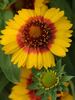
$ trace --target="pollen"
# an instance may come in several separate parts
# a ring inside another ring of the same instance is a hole
[[[36,38],[37,38],[41,35],[41,31],[40,27],[36,26],[31,26],[29,33],[31,37]]]

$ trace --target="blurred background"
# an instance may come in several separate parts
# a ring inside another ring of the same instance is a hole
[[[10,57],[4,54],[2,50],[1,49],[1,45],[0,47],[0,100],[9,100],[8,97],[9,94],[11,90],[11,88],[13,85],[13,83],[15,83],[19,81],[20,71],[21,70],[16,67],[18,65],[13,65],[10,61]],[[64,58],[63,63],[67,64],[66,65],[65,69],[68,74],[71,75],[75,76],[75,0],[50,0],[51,2],[47,4],[49,8],[50,7],[54,7],[58,8],[58,7],[62,10],[64,10],[65,14],[68,18],[73,24],[73,29],[72,44],[70,48],[69,47],[69,52],[68,52],[66,57]],[[4,29],[5,25],[6,25],[6,21],[7,21],[12,18],[13,18],[13,17],[17,12],[19,10],[23,8],[30,9],[34,9],[34,0],[0,0],[0,33],[1,35],[1,30]],[[73,92],[75,90],[75,86],[74,87],[72,84],[72,88]],[[75,78],[72,79],[74,80],[72,80],[74,84],[75,85]]]

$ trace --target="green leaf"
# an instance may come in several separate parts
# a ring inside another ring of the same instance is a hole
[[[20,77],[20,70],[17,66],[12,64],[9,56],[5,55],[1,49],[1,45],[0,48],[0,65],[1,69],[5,75],[8,80],[14,83],[18,82]]]
[[[35,90],[39,88],[37,84],[38,83],[34,83],[30,85],[29,84],[28,89],[33,90]]]
[[[0,9],[3,10],[4,10],[9,3],[9,0],[2,0],[0,3]]]
[[[48,100],[48,97],[45,93],[42,97],[42,100]]]
[[[65,66],[64,64],[62,67],[61,65],[61,68],[57,73],[59,77],[61,77],[63,73],[64,74],[65,74],[64,70]]]
[[[58,59],[57,60],[57,67],[59,67],[59,69],[62,65],[62,59],[60,58]]]
[[[39,81],[37,80],[35,80],[36,78],[40,77],[41,69],[40,71],[36,70],[38,69],[32,68],[32,72],[34,76],[34,78],[35,81]]]
[[[0,11],[0,30],[2,30],[4,28],[5,24],[3,17],[3,13],[4,12]],[[0,31],[0,33],[1,33],[1,32]]]
[[[65,73],[64,71],[65,65],[62,65],[62,59],[60,57],[58,60],[57,58],[57,62],[56,67],[57,65],[56,69],[58,76],[60,76]]]
[[[44,89],[41,89],[37,91],[36,94],[38,96],[40,96],[44,93]]]
[[[37,74],[37,70],[34,68],[32,68],[32,72],[35,76]]]
[[[4,29],[5,25],[6,25],[6,21],[7,21],[12,18],[13,18],[13,12],[10,10],[6,10],[4,11],[0,11],[0,30]]]
[[[56,91],[54,90],[51,91],[51,96],[52,100],[56,100],[57,96],[56,95]]]
[[[8,11],[3,12],[3,17],[5,22],[6,21],[12,18],[13,18],[13,12],[10,10],[6,10]]]
[[[71,80],[71,79],[75,77],[73,76],[66,76],[68,75],[62,77],[62,82],[66,82]]]
[[[57,60],[56,67],[57,65],[56,70],[59,72],[62,67],[62,59],[61,58],[57,58],[56,62]]]

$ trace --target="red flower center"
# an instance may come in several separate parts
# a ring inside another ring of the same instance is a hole
[[[36,38],[38,38],[41,34],[42,33],[40,27],[38,26],[31,26],[30,29],[29,33],[31,37]]]
[[[24,46],[28,46],[32,48],[37,48],[42,49],[47,48],[48,44],[51,45],[52,44],[55,37],[56,28],[55,28],[54,24],[50,22],[51,21],[44,18],[45,17],[38,16],[36,17],[32,17],[28,20],[26,24],[22,26],[17,37],[17,41],[20,47],[23,48]]]

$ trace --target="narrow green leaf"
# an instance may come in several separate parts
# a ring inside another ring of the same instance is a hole
[[[75,77],[73,76],[66,76],[68,75],[62,77],[62,82],[66,82],[71,80],[71,79]]]
[[[55,69],[59,72],[62,66],[62,59],[61,58],[57,58],[57,62],[56,66],[58,67]]]
[[[56,91],[54,90],[51,91],[51,96],[52,100],[56,100],[57,96],[56,95]]]
[[[57,73],[59,77],[63,74],[65,74],[64,70],[65,66],[64,64],[63,67],[62,65],[60,71],[59,69]]]
[[[62,59],[60,58],[58,59],[57,60],[57,67],[59,67],[59,69],[62,64]]]

